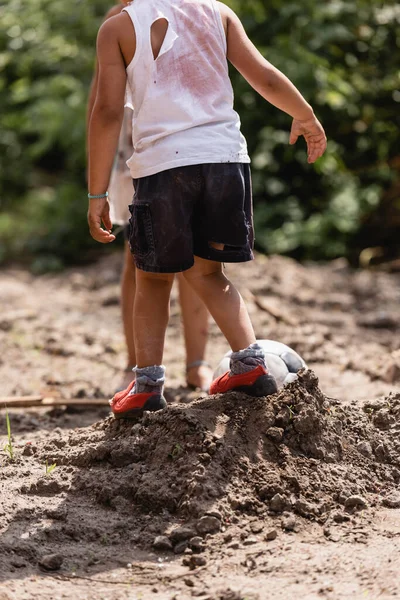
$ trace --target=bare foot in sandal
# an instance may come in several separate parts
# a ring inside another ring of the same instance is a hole
[[[213,378],[213,371],[211,366],[206,361],[202,360],[198,360],[191,363],[187,366],[186,370],[186,374],[187,386],[192,389],[199,389],[205,392],[208,392],[210,386]]]
[[[128,388],[129,384],[135,379],[135,375],[133,371],[134,367],[130,366],[128,366],[124,371],[123,377],[121,380],[119,385],[115,391],[116,391],[116,393],[120,392]]]

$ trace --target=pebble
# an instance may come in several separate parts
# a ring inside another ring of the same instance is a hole
[[[192,570],[196,569],[198,567],[203,566],[207,564],[207,560],[202,556],[196,555],[193,555],[189,556],[185,556],[182,561],[183,566],[187,566]]]
[[[284,429],[277,427],[270,427],[266,432],[267,437],[273,441],[277,443],[281,442],[283,438],[284,434]]]
[[[287,531],[293,531],[295,528],[296,524],[296,520],[294,516],[292,515],[288,515],[283,518],[281,522],[282,528]]]
[[[258,522],[254,522],[250,524],[250,528],[253,534],[258,534],[262,532],[264,527],[262,523]]]
[[[382,430],[388,430],[394,422],[394,418],[390,414],[390,412],[386,409],[382,409],[377,412],[373,418],[373,424],[378,428]]]
[[[235,550],[239,549],[240,545],[238,541],[232,541],[228,546],[229,549]]]
[[[51,554],[45,555],[38,561],[39,566],[45,570],[50,571],[55,571],[60,569],[62,565],[63,561],[63,557],[61,555],[53,553],[55,554]]]
[[[359,453],[368,458],[372,457],[372,449],[371,444],[367,441],[362,441],[357,444],[357,449]]]
[[[222,521],[223,520],[223,516],[221,512],[216,509],[215,509],[208,511],[204,514],[207,516],[212,516]]]
[[[154,539],[153,543],[153,547],[157,550],[166,551],[171,551],[173,547],[171,542],[167,536],[158,536]]]
[[[357,495],[353,495],[348,497],[345,501],[345,508],[349,510],[353,509],[362,510],[367,508],[368,504],[364,497]]]
[[[288,503],[286,497],[278,493],[272,497],[272,498],[270,502],[270,509],[275,512],[283,512],[287,506]]]
[[[170,532],[168,537],[173,542],[171,543],[175,544],[182,541],[187,540],[196,536],[196,532],[194,528],[185,526],[183,526],[175,529]]]
[[[278,533],[276,529],[272,529],[266,533],[265,538],[266,541],[272,541],[276,539],[278,535]]]
[[[247,546],[250,545],[256,544],[258,541],[258,539],[254,537],[249,537],[243,541],[243,545]]]
[[[188,542],[186,540],[180,542],[174,546],[174,553],[177,554],[183,554],[186,550],[188,546]]]
[[[203,538],[199,536],[193,536],[193,537],[189,539],[189,545],[194,549],[198,549],[203,547]]]
[[[383,506],[394,509],[400,508],[400,495],[393,495],[383,499],[382,502]]]
[[[215,533],[221,530],[221,521],[217,518],[213,516],[205,515],[198,520],[196,524],[196,528],[198,532],[203,535],[209,533]]]

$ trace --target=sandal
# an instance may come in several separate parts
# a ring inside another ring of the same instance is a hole
[[[209,388],[212,382],[213,374],[213,370],[211,366],[207,361],[203,360],[196,360],[186,366],[186,375],[187,387],[192,390],[200,390],[208,393]],[[206,367],[209,371],[209,376],[207,377],[204,376],[202,379],[206,379],[208,381],[202,385],[197,385],[188,381],[188,375],[190,370],[198,367]]]

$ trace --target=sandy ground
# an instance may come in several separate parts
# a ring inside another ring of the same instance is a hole
[[[288,259],[258,257],[254,263],[227,270],[248,302],[258,338],[279,339],[299,352],[320,379],[304,378],[274,398],[249,404],[249,399],[235,394],[209,400],[184,389],[184,363],[179,306],[174,294],[164,362],[167,366],[169,407],[165,414],[152,415],[139,424],[114,423],[106,407],[95,409],[9,409],[16,458],[12,462],[3,451],[0,460],[0,600],[40,598],[106,599],[193,598],[220,600],[294,598],[400,598],[400,495],[400,444],[398,440],[400,413],[400,275],[374,271],[351,271],[342,260],[323,266],[302,266]],[[125,359],[118,301],[121,255],[113,255],[85,269],[74,269],[57,276],[34,277],[24,270],[10,269],[0,272],[0,370],[3,396],[38,394],[60,398],[108,398],[118,384]],[[216,366],[228,347],[216,328],[212,325],[207,359]],[[7,444],[5,415],[1,410],[1,446]],[[45,463],[58,465],[47,476]]]

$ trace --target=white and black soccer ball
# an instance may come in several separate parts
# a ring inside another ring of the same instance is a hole
[[[297,379],[297,372],[303,368],[307,368],[305,361],[290,347],[280,342],[266,339],[268,340],[257,340],[257,343],[264,349],[267,367],[270,372],[275,378],[279,389]],[[228,351],[219,364],[214,374],[214,379],[229,371],[230,365],[230,359],[231,351]]]

